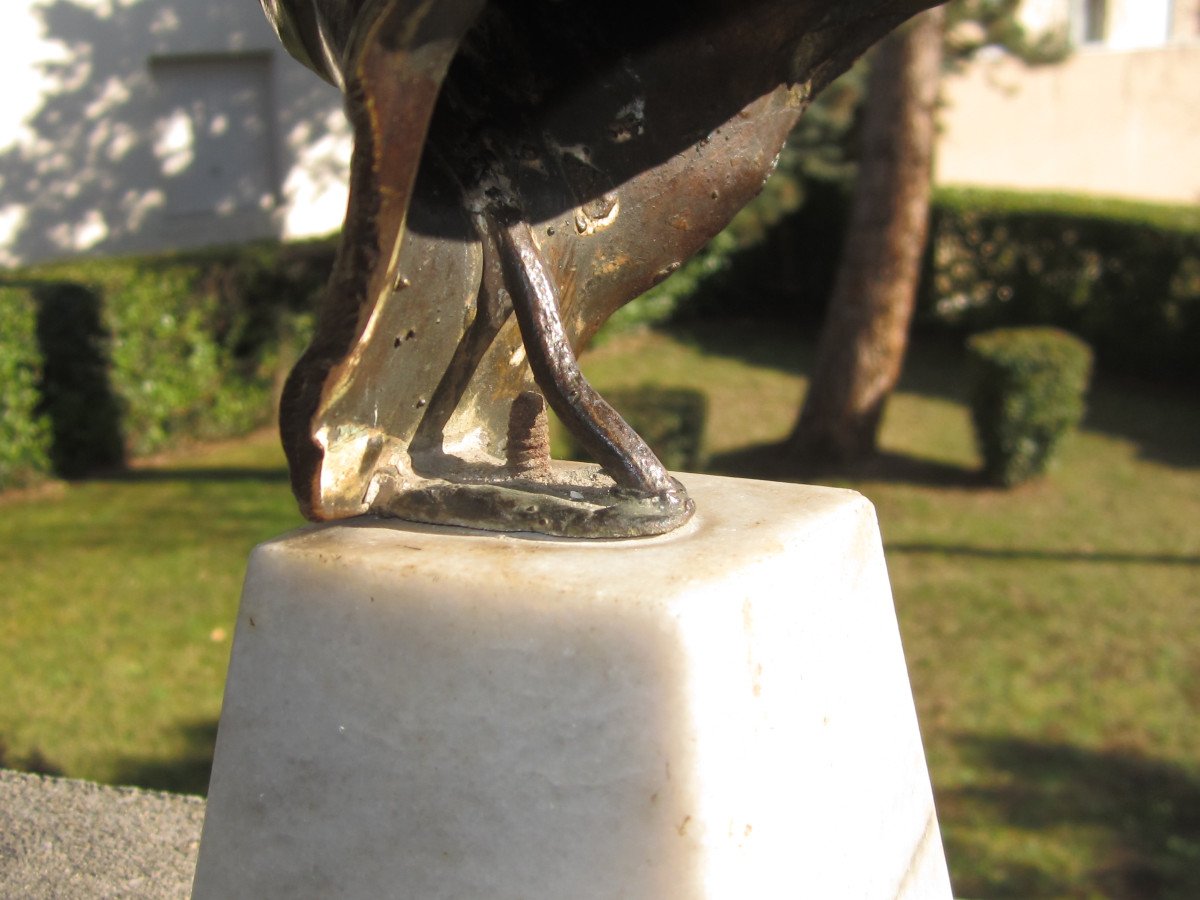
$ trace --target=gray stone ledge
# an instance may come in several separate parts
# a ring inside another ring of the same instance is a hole
[[[205,808],[204,798],[178,795],[0,770],[0,897],[65,900],[83,898],[189,898]]]

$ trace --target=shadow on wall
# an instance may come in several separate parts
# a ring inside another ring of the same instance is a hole
[[[348,140],[338,93],[284,54],[257,4],[249,0],[197,3],[180,0],[20,0],[11,21],[27,15],[41,33],[35,41],[8,39],[17,56],[0,65],[7,74],[6,99],[0,99],[1,131],[13,137],[0,154],[0,263],[11,265],[70,255],[124,253],[331,231],[341,223]]]

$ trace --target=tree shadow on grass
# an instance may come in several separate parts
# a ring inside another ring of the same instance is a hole
[[[1200,467],[1200,411],[1194,398],[1194,386],[1100,374],[1088,392],[1085,428],[1134,442],[1142,458],[1179,467]],[[815,357],[816,332],[786,327],[773,328],[754,321],[716,320],[672,326],[669,333],[711,355],[738,359],[751,364],[803,376],[811,372]],[[967,400],[966,359],[961,337],[953,335],[921,334],[913,336],[897,391],[964,404]],[[918,467],[916,483],[940,484],[942,479],[921,460],[914,460]],[[958,480],[957,474],[945,472],[951,482]]]
[[[1048,548],[1019,548],[987,547],[933,543],[905,543],[899,542],[886,544],[888,554],[930,555],[1006,561],[1068,563],[1114,563],[1124,565],[1136,564],[1163,566],[1200,567],[1200,555],[1189,555],[1166,553],[1143,553],[1071,550],[1063,550]]]
[[[666,326],[665,331],[678,340],[701,351],[706,355],[734,359],[757,366],[797,375],[806,373],[811,370],[815,354],[815,333],[786,325],[776,328],[754,320],[731,318],[714,318],[687,322]]]
[[[206,796],[212,766],[218,723],[215,719],[188,722],[181,729],[187,747],[183,753],[171,759],[127,757],[120,759],[114,769],[114,783],[150,789]]]
[[[14,754],[9,749],[7,740],[0,734],[0,768],[33,774],[52,776],[61,776],[65,773],[61,766],[46,757],[39,748],[35,747],[23,754]]]
[[[1200,468],[1200,405],[1195,401],[1195,386],[1151,384],[1127,378],[1122,379],[1101,377],[1090,392],[1084,428],[1128,439],[1137,445],[1140,457],[1180,468]]]
[[[1087,750],[1063,744],[971,735],[958,738],[968,764],[1001,776],[1003,786],[971,786],[938,794],[944,823],[949,824],[947,846],[960,872],[953,872],[956,892],[963,895],[995,897],[1102,896],[1113,898],[1200,898],[1200,778],[1174,765],[1124,752]],[[1025,862],[1012,867],[1001,860],[980,859],[987,850],[955,839],[953,821],[971,814],[1035,835],[1052,828],[1071,827],[1103,832],[1112,848],[1090,873],[1086,884],[1067,883],[1049,857],[1044,868]]]
[[[705,470],[713,474],[777,481],[808,483],[826,483],[833,480],[865,480],[907,484],[935,488],[985,488],[989,486],[979,471],[956,465],[892,452],[882,452],[864,461],[842,465],[816,464],[795,458],[783,443],[754,445],[711,457]]]
[[[808,375],[815,364],[818,330],[813,328],[801,328],[786,324],[735,319],[714,319],[672,325],[666,329],[671,335],[709,355],[729,358],[795,375]],[[912,338],[897,391],[958,401],[965,398],[965,387],[962,375],[965,359],[962,343],[958,338],[939,335],[919,335]]]

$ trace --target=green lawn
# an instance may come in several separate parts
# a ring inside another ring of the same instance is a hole
[[[885,420],[882,458],[849,474],[790,471],[772,447],[788,431],[802,395],[812,340],[761,328],[723,324],[674,334],[646,333],[615,338],[588,356],[584,366],[600,390],[650,383],[701,390],[709,398],[708,444],[713,472],[853,485],[877,505],[956,893],[966,897],[1197,897],[1200,886],[1200,405],[1187,392],[1101,380],[1094,390],[1088,421],[1050,478],[1006,493],[978,485],[957,349],[918,345]],[[244,562],[251,545],[298,523],[273,435],[206,448],[113,478],[0,501],[0,679],[8,688],[0,719],[9,765],[53,768],[77,777],[203,791]]]
[[[115,478],[70,484],[62,491],[0,500],[0,682],[7,687],[0,711],[0,733],[10,766],[46,768],[89,779],[193,791],[204,791],[245,560],[252,545],[301,523],[288,489],[277,437],[267,433],[242,442],[199,449],[172,461],[137,469]]]

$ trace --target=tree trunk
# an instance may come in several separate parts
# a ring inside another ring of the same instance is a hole
[[[817,462],[849,462],[875,453],[878,429],[885,403],[898,380],[906,348],[927,234],[936,107],[942,52],[944,9],[938,8],[925,12],[886,38],[878,47],[873,60],[863,115],[863,144],[847,239],[819,344],[810,387],[788,447],[804,459]]]

